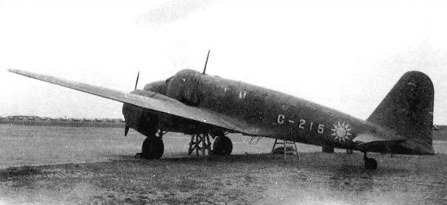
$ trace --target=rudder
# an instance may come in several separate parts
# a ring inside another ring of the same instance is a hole
[[[416,71],[411,71],[404,74],[366,121],[394,130],[397,134],[409,139],[404,144],[411,150],[418,153],[433,154],[432,139],[433,114],[434,98],[434,90],[432,81],[426,74]]]

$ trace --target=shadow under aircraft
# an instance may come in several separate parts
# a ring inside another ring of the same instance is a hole
[[[328,149],[339,148],[364,152],[365,169],[377,169],[377,161],[367,156],[367,152],[420,155],[433,155],[432,136],[434,88],[430,78],[422,72],[414,71],[405,73],[374,111],[368,119],[363,120],[309,101],[262,87],[209,75],[189,69],[182,70],[166,80],[149,83],[142,89],[136,89],[129,93],[26,71],[10,69],[10,72],[124,103],[122,111],[125,119],[125,136],[131,128],[146,136],[142,146],[141,157],[147,159],[160,159],[164,152],[163,134],[167,132],[179,132],[192,136],[190,144],[189,153],[202,151],[210,154],[223,155],[231,154],[233,146],[231,140],[226,135],[230,133],[238,133],[249,136],[265,137],[321,146]],[[212,144],[209,138],[214,139]]]

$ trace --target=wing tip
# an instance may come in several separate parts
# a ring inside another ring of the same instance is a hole
[[[22,71],[18,69],[7,69],[7,71],[14,73],[19,73]]]
[[[39,74],[37,74],[26,71],[18,69],[8,69],[9,72],[14,73],[20,75],[26,76],[29,77],[33,77],[37,75]]]

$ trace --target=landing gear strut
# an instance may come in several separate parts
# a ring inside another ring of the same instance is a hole
[[[378,169],[377,168],[377,162],[376,160],[372,158],[368,158],[367,155],[367,154],[365,151],[364,153],[365,169],[374,170]]]
[[[207,151],[209,156],[211,153],[211,144],[210,139],[208,134],[195,134],[191,136],[191,140],[189,144],[188,156],[189,155],[190,155],[195,151],[198,156],[200,151],[203,154],[201,155],[206,155],[206,153]]]
[[[206,155],[206,152],[208,152],[208,155],[230,155],[232,151],[233,147],[231,140],[222,133],[218,134],[214,141],[214,142],[211,147],[210,135],[208,134],[195,134],[191,136],[191,140],[189,145],[188,155],[191,155],[194,151],[198,155],[203,154],[201,155]]]

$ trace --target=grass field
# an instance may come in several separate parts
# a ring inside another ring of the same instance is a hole
[[[363,169],[362,153],[355,153],[349,156],[340,150],[333,154],[321,153],[321,147],[299,145],[300,160],[294,156],[282,157],[269,154],[273,141],[269,139],[262,139],[257,143],[250,143],[250,138],[237,135],[231,136],[234,144],[235,155],[226,157],[208,157],[186,156],[188,136],[169,134],[164,138],[166,149],[163,159],[151,161],[136,159],[132,156],[140,150],[141,143],[145,138],[132,131],[129,137],[122,137],[122,129],[91,128],[17,127],[2,127],[0,134],[1,163],[0,176],[0,203],[32,204],[443,204],[447,199],[447,142],[435,141],[436,156],[415,156],[370,154],[379,161],[379,169],[375,171],[367,171]]]
[[[438,126],[439,128],[439,130],[434,130],[433,133],[433,140],[443,141],[447,141],[447,126]]]

